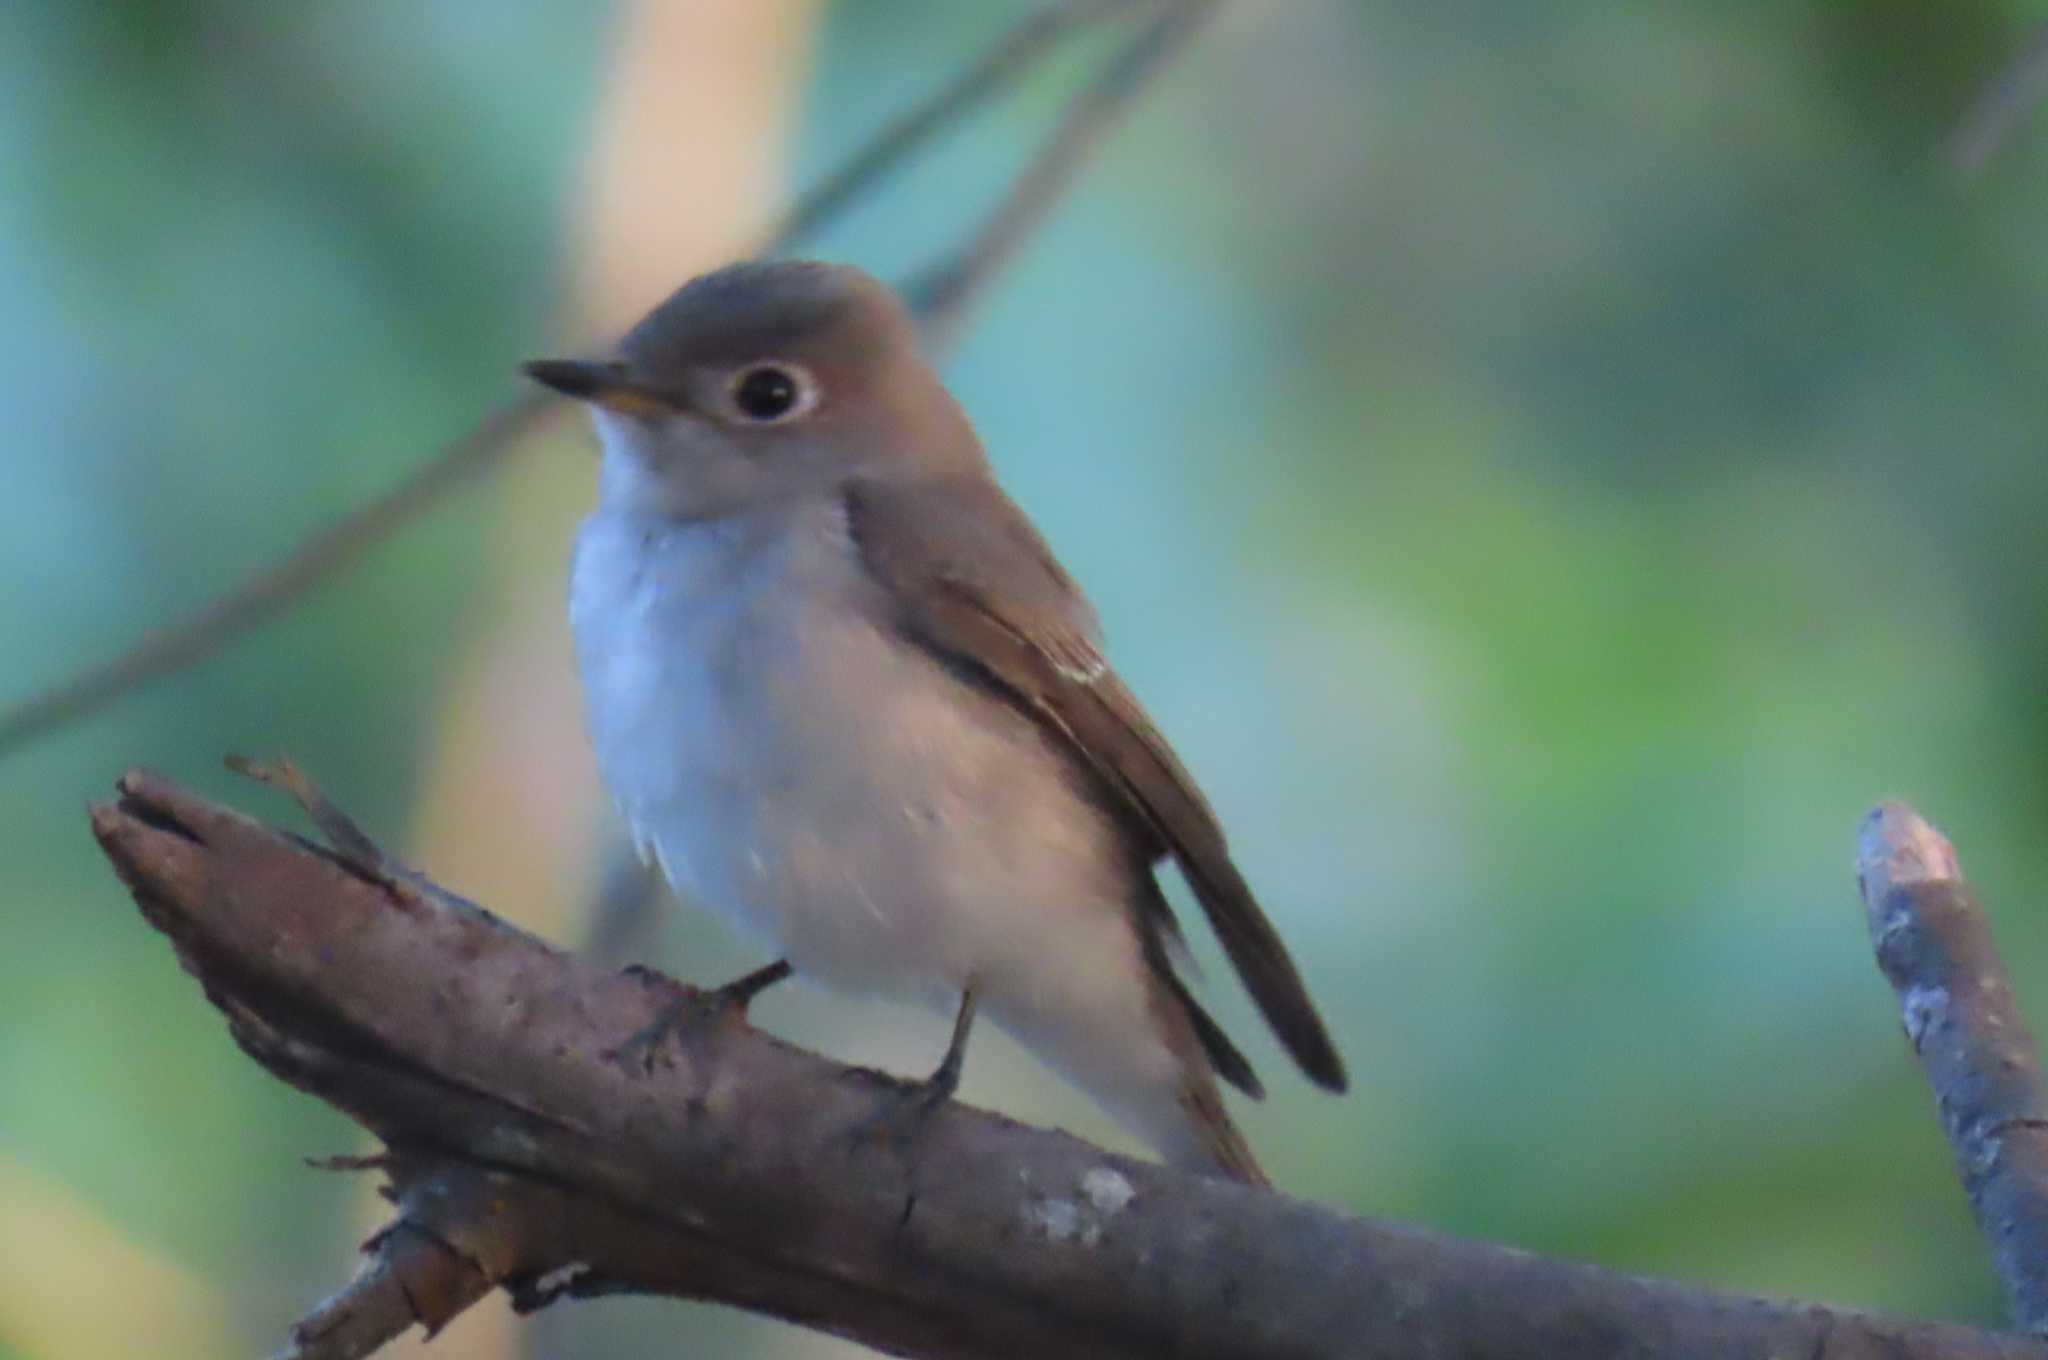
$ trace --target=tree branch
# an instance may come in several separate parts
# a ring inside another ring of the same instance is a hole
[[[275,1074],[344,1110],[385,1140],[403,1228],[373,1242],[386,1256],[429,1238],[462,1260],[421,1267],[377,1263],[294,1342],[301,1360],[353,1354],[402,1315],[382,1279],[424,1270],[448,1286],[412,1314],[433,1323],[473,1292],[463,1262],[531,1308],[557,1298],[632,1289],[733,1302],[908,1354],[940,1356],[1422,1356],[1905,1357],[2048,1357],[2022,1338],[1723,1295],[1363,1220],[1230,1183],[1114,1157],[1077,1140],[953,1104],[937,1109],[908,1146],[870,1135],[881,1078],[790,1048],[727,1017],[688,1027],[663,1065],[622,1064],[609,1054],[676,996],[676,985],[641,973],[602,974],[427,883],[348,863],[147,774],[130,773],[116,802],[92,809],[93,830],[147,918],[168,936],[246,1051]],[[319,1339],[347,1331],[353,1350]]]
[[[1920,1060],[1971,1206],[2007,1293],[2015,1324],[2035,1334],[2048,1334],[2048,1096],[2044,1096],[2037,1046],[2016,1004],[2009,978],[1976,895],[1962,878],[1953,846],[1910,806],[1887,802],[1867,815],[1859,832],[1858,871],[1871,937],[1880,968],[1899,994],[1905,1033]]]

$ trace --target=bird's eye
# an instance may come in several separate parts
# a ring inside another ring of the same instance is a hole
[[[733,378],[730,391],[733,406],[744,419],[755,424],[773,424],[787,421],[807,412],[816,401],[816,386],[805,371],[795,366],[781,363],[762,363],[743,370]]]

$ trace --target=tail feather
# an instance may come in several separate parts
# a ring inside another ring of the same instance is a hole
[[[1024,966],[982,996],[985,1014],[1095,1100],[1114,1119],[1148,1143],[1169,1163],[1262,1186],[1271,1184],[1227,1110],[1219,1081],[1226,1081],[1256,1097],[1261,1089],[1249,1063],[1176,977],[1156,924],[1137,914],[1079,919],[1060,953],[1034,949],[1023,954]],[[1089,926],[1100,932],[1089,939],[1080,933]]]
[[[1154,972],[1153,1011],[1162,1026],[1166,1046],[1178,1056],[1180,1069],[1170,1114],[1178,1128],[1153,1135],[1166,1159],[1172,1164],[1214,1171],[1255,1186],[1270,1187],[1270,1182],[1228,1111],[1218,1083],[1218,1076],[1257,1099],[1264,1094],[1247,1061],[1169,969]]]
[[[1165,985],[1143,989],[1127,989],[1114,997],[1123,1013],[1087,1015],[1075,1008],[1017,1004],[1018,995],[996,994],[985,1003],[988,1016],[1089,1095],[1114,1119],[1153,1147],[1171,1165],[1222,1175],[1260,1187],[1271,1184],[1226,1108],[1215,1064],[1192,1013]]]
[[[1164,972],[1159,976],[1184,1013],[1202,1049],[1218,1076],[1253,1099],[1263,1099],[1264,1088],[1248,1060],[1173,974]]]
[[[1182,1096],[1181,1104],[1198,1137],[1207,1165],[1239,1181],[1262,1188],[1271,1188],[1272,1183],[1259,1164],[1242,1134],[1228,1114],[1215,1083],[1205,1078],[1192,1081]]]
[[[1218,1076],[1253,1099],[1263,1099],[1264,1088],[1248,1060],[1191,994],[1174,967],[1175,944],[1179,939],[1178,925],[1155,879],[1144,873],[1139,878],[1139,943],[1156,985],[1165,992],[1165,999],[1155,999],[1154,1006],[1163,1004],[1168,1013],[1160,1018],[1171,1033],[1179,1029],[1175,1013],[1186,1021],[1193,1036]]]

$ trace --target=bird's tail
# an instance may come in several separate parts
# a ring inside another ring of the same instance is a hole
[[[1156,938],[1135,938],[1124,922],[1104,920],[1102,939],[1078,941],[1063,955],[1040,950],[1025,956],[1026,970],[984,995],[984,1013],[1090,1096],[1117,1121],[1152,1145],[1169,1164],[1222,1175],[1263,1188],[1269,1181],[1225,1105],[1219,1083],[1227,1082],[1255,1097],[1262,1092],[1248,1062],[1177,980]],[[1141,966],[1135,980],[1129,962]]]
[[[1248,1062],[1168,969],[1154,972],[1153,1013],[1166,1047],[1175,1055],[1175,1072],[1165,1089],[1126,1088],[1121,1117],[1156,1146],[1170,1164],[1196,1170],[1214,1171],[1251,1185],[1268,1188],[1272,1185],[1224,1103],[1218,1078],[1259,1099],[1264,1092]]]
[[[1214,1169],[1250,1185],[1269,1189],[1272,1184],[1225,1107],[1215,1081],[1205,1073],[1192,1077],[1180,1101],[1198,1158],[1179,1155],[1179,1140],[1168,1146],[1169,1160],[1177,1164],[1191,1164],[1197,1169]]]

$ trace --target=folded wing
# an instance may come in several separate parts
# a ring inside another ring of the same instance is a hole
[[[1191,778],[1099,649],[1093,612],[1024,515],[987,481],[960,485],[857,482],[847,490],[848,526],[871,574],[895,597],[904,629],[926,646],[984,676],[1059,737],[1090,768],[1129,821],[1155,839],[1154,854],[1173,854],[1245,986],[1287,1050],[1312,1080],[1333,1091],[1346,1089],[1345,1069],[1287,951],[1230,857],[1220,825]],[[1169,975],[1178,996],[1194,1010],[1198,1031],[1214,1059],[1217,1039],[1233,1061],[1218,1062],[1218,1070],[1234,1080],[1233,1067],[1255,1086],[1243,1060]]]

